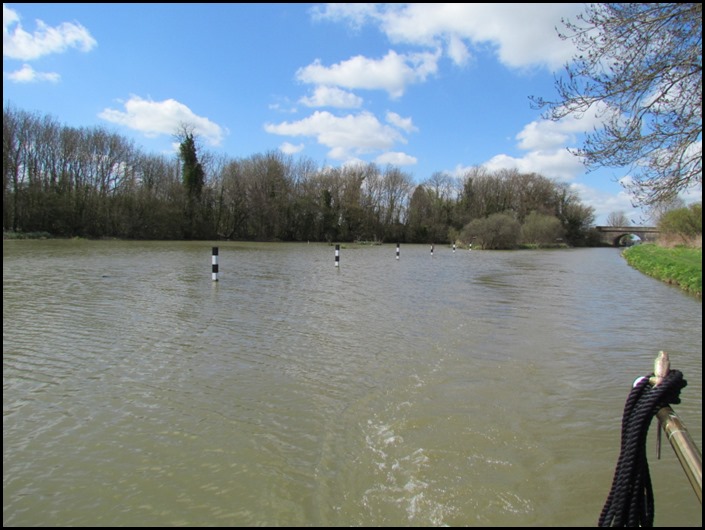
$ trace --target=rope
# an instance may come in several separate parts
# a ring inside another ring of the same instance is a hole
[[[654,516],[654,500],[645,447],[647,434],[652,420],[660,408],[667,405],[680,403],[680,390],[688,384],[679,370],[671,370],[656,387],[651,385],[647,376],[636,381],[627,399],[622,420],[622,435],[620,452],[611,489],[600,516],[598,527],[652,527]]]

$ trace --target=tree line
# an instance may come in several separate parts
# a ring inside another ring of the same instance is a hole
[[[145,154],[126,138],[100,127],[78,128],[61,125],[53,118],[7,106],[3,110],[3,231],[45,232],[58,237],[161,239],[320,241],[364,241],[424,243],[473,242],[484,248],[510,248],[520,244],[544,245],[559,242],[574,246],[590,244],[594,211],[583,204],[568,185],[536,174],[507,170],[491,172],[478,166],[470,169],[460,178],[439,171],[417,185],[411,175],[392,165],[383,168],[371,163],[340,167],[320,167],[308,158],[295,159],[276,150],[238,159],[201,150],[192,129],[185,125],[174,134],[179,143],[178,155]]]

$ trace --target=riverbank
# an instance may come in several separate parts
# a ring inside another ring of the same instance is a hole
[[[642,244],[627,248],[622,254],[629,265],[645,274],[670,284],[678,285],[683,290],[698,297],[702,297],[702,248],[682,247],[667,248],[653,244]]]
[[[46,232],[21,232],[7,231],[3,230],[3,240],[14,239],[53,239],[53,237],[50,233]]]

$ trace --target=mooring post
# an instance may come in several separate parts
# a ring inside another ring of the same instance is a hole
[[[400,245],[398,242],[396,245],[396,259],[399,260],[400,256]]]
[[[431,257],[433,257],[434,250],[434,246],[432,243],[430,253]]]
[[[340,244],[336,244],[335,247],[335,267],[339,267]]]
[[[218,274],[219,270],[218,265],[218,247],[212,247],[212,280],[214,281],[218,281]]]

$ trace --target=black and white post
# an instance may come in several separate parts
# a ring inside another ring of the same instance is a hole
[[[431,257],[433,257],[434,250],[434,246],[432,243],[430,253]]]
[[[400,256],[400,245],[401,244],[397,243],[396,248],[396,259],[399,260]]]
[[[340,250],[340,246],[341,245],[337,244],[335,246],[335,267],[339,267]]]
[[[212,280],[214,281],[218,281],[218,274],[219,270],[218,265],[218,251],[219,253],[218,247],[212,247]]]

